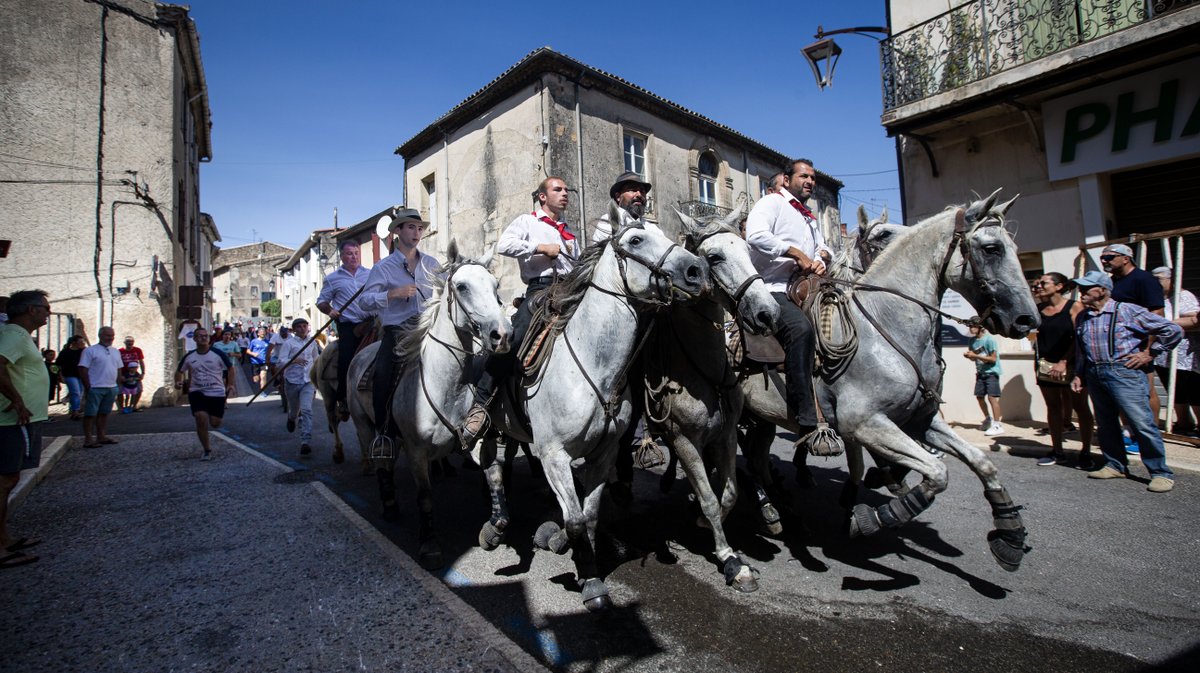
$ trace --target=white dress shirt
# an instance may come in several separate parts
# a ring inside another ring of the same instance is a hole
[[[341,312],[338,321],[357,323],[365,321],[369,316],[357,305],[357,300],[349,306],[343,307],[366,281],[370,273],[370,269],[359,265],[354,274],[347,271],[343,265],[325,277],[323,285],[317,299],[317,304],[329,303],[332,310],[337,310]]]
[[[400,326],[407,320],[420,312],[424,304],[433,294],[433,282],[441,273],[440,263],[433,257],[418,251],[418,261],[414,269],[410,269],[402,251],[398,250],[381,261],[369,272],[364,289],[358,300],[358,307],[366,313],[378,315],[384,326]],[[417,294],[407,299],[388,299],[387,292],[392,289],[416,284]]]
[[[819,224],[815,218],[806,217],[792,205],[793,201],[799,203],[791,193],[781,190],[766,195],[757,202],[749,214],[746,225],[746,239],[750,249],[752,262],[764,280],[768,290],[772,292],[785,292],[789,280],[797,268],[795,260],[785,255],[790,247],[794,247],[815,260],[819,251],[824,251],[832,257],[833,253],[826,245]]]
[[[612,236],[612,225],[609,219],[609,213],[604,214],[592,222],[593,231],[592,236],[592,243],[596,243],[607,240]],[[665,235],[665,233],[655,224],[642,219],[637,221],[646,229]],[[618,206],[618,208],[628,219],[634,219],[626,211]]]
[[[297,385],[302,385],[310,381],[310,370],[320,353],[319,345],[314,339],[310,344],[307,337],[303,339],[293,334],[277,348],[280,366],[286,364],[295,355],[297,357],[287,368],[283,374],[286,382]]]
[[[542,216],[558,221],[539,208],[532,213],[520,215],[510,223],[499,238],[497,249],[500,254],[518,259],[522,281],[528,283],[536,278],[567,274],[572,270],[580,250],[580,241],[577,234],[563,222],[567,232],[577,236],[568,242],[561,236],[557,228],[541,220]],[[560,247],[560,254],[553,259],[536,251],[539,244],[552,244]]]

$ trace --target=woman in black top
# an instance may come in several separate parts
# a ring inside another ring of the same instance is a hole
[[[1034,295],[1041,307],[1041,325],[1037,331],[1036,352],[1039,366],[1043,368],[1049,363],[1048,375],[1036,375],[1037,383],[1046,403],[1052,448],[1050,453],[1038,461],[1038,466],[1049,466],[1066,462],[1063,446],[1064,428],[1073,410],[1078,414],[1082,447],[1078,466],[1087,470],[1092,464],[1090,452],[1093,430],[1093,417],[1088,401],[1086,390],[1076,393],[1072,392],[1069,385],[1072,378],[1075,353],[1075,318],[1084,308],[1081,303],[1066,299],[1065,294],[1071,290],[1072,282],[1061,273],[1051,272],[1044,275],[1035,284]]]

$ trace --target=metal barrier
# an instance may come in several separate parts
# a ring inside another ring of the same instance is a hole
[[[1157,257],[1166,266],[1171,267],[1173,274],[1171,303],[1172,315],[1165,316],[1171,320],[1178,320],[1185,265],[1184,238],[1188,236],[1200,236],[1200,226],[1144,234],[1133,234],[1125,237],[1081,245],[1076,265],[1077,277],[1082,275],[1089,267],[1097,268],[1096,262],[1087,251],[1115,244],[1125,244],[1134,248],[1138,267],[1145,269],[1154,244],[1158,243]],[[1198,440],[1173,433],[1175,422],[1175,400],[1178,377],[1173,374],[1166,388],[1166,407],[1165,430],[1169,438],[1194,444],[1200,444]],[[1173,348],[1168,357],[1168,369],[1174,372],[1179,354]]]

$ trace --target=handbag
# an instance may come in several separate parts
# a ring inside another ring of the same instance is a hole
[[[1072,367],[1068,364],[1065,374],[1063,378],[1056,378],[1052,376],[1051,370],[1055,363],[1043,358],[1037,358],[1036,363],[1036,380],[1041,382],[1064,385],[1070,382],[1073,377]]]

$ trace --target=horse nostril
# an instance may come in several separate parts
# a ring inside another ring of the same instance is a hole
[[[689,280],[696,280],[703,274],[698,266],[692,265],[694,266],[689,266],[686,273]]]
[[[1017,317],[1014,322],[1018,325],[1033,328],[1036,324],[1034,316],[1028,314],[1024,314]]]
[[[500,334],[498,330],[493,330],[490,335],[491,341],[497,344],[501,343],[502,339],[502,335]]]

